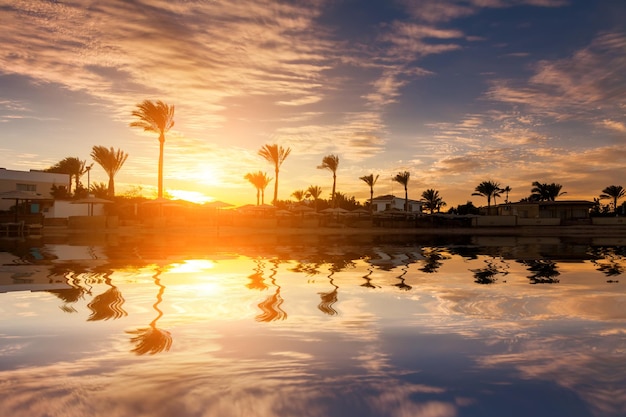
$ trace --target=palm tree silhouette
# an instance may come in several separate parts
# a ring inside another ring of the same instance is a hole
[[[301,203],[303,199],[304,199],[306,195],[306,191],[304,190],[296,190],[290,195],[293,196],[299,204],[300,203]]]
[[[487,198],[488,206],[488,212],[491,204],[491,199],[500,196],[501,189],[500,188],[500,184],[496,182],[490,180],[488,181],[483,181],[475,188],[475,192],[471,194],[477,196],[482,196]]]
[[[257,192],[256,197],[257,201],[257,205],[259,205],[259,198],[261,195],[261,204],[264,204],[264,193],[267,186],[272,180],[272,178],[269,178],[266,173],[262,172],[263,171],[259,171],[255,173],[248,173],[243,177],[246,179],[256,188]]]
[[[540,183],[537,181],[533,181],[532,186],[530,200],[535,201],[555,201],[557,197],[567,193],[565,192],[561,192],[562,186],[561,184],[553,183],[549,184],[545,183]]]
[[[338,168],[339,162],[339,156],[332,154],[330,154],[323,157],[322,164],[317,167],[319,169],[326,169],[332,172],[333,176],[333,185],[331,195],[332,207],[335,208],[335,202],[336,180],[336,172]]]
[[[611,185],[602,190],[602,194],[600,196],[601,199],[605,199],[612,198],[613,200],[613,206],[616,217],[618,213],[617,208],[617,204],[618,200],[626,195],[626,190],[621,186]]]
[[[86,165],[86,161],[81,160],[76,157],[66,157],[51,167],[46,169],[45,172],[61,173],[69,175],[68,192],[71,192],[72,186],[72,181],[74,178],[75,184],[74,190],[75,192],[79,189],[80,179],[87,171]]]
[[[322,188],[318,186],[310,185],[306,191],[306,197],[309,198],[313,198],[314,200],[314,206],[316,212],[317,210],[317,204],[320,197],[322,193]]]
[[[373,211],[373,200],[374,186],[379,178],[379,174],[374,177],[374,174],[368,174],[370,175],[360,177],[359,179],[365,182],[370,188],[370,213],[374,212]]]
[[[165,133],[169,131],[174,125],[174,113],[175,107],[172,105],[170,106],[159,100],[155,102],[149,100],[145,100],[137,105],[137,109],[132,111],[131,115],[139,119],[130,123],[130,127],[136,127],[141,128],[145,131],[157,133],[159,134],[158,187],[158,198],[163,198],[163,158],[165,138]]]
[[[120,149],[116,150],[113,147],[107,148],[103,146],[93,146],[91,154],[92,159],[102,167],[109,177],[108,190],[108,197],[114,197],[115,194],[114,177],[124,164],[129,155]]]
[[[509,203],[509,194],[512,190],[512,188],[511,187],[507,185],[507,186],[501,189],[500,191],[505,193],[505,203]]]
[[[270,163],[274,165],[275,169],[275,176],[274,193],[273,204],[276,204],[278,200],[278,183],[279,171],[280,167],[284,161],[289,155],[291,151],[290,147],[284,148],[276,144],[265,144],[257,153]]]
[[[400,184],[404,186],[405,194],[405,200],[404,211],[408,213],[408,185],[410,177],[410,172],[406,171],[398,173],[396,176],[395,175],[392,179]]]
[[[422,202],[424,202],[426,208],[430,210],[430,214],[433,214],[435,210],[440,210],[438,209],[446,203],[442,199],[437,190],[431,189],[426,189],[422,194]]]
[[[156,325],[157,321],[163,316],[163,312],[158,307],[162,300],[165,288],[161,283],[159,278],[162,272],[161,268],[157,268],[155,275],[153,277],[155,285],[159,288],[153,308],[158,314],[149,325],[149,327],[136,329],[137,330],[127,331],[128,334],[134,335],[130,340],[135,346],[131,351],[139,355],[143,355],[147,353],[153,355],[165,351],[169,351],[172,344],[172,336],[168,331],[157,328]]]

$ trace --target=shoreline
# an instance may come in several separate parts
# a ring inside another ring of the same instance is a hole
[[[579,226],[513,226],[479,227],[422,228],[395,228],[373,227],[356,228],[350,227],[321,227],[313,228],[279,227],[206,226],[193,227],[185,226],[148,227],[144,226],[121,226],[114,228],[69,228],[65,226],[47,226],[42,229],[40,235],[44,237],[53,236],[92,234],[114,234],[122,236],[145,235],[185,235],[222,237],[260,235],[292,236],[373,235],[413,235],[436,236],[483,236],[558,237],[622,237],[626,240],[626,225],[613,226],[601,225],[581,225]]]

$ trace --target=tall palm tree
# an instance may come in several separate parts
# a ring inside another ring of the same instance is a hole
[[[426,208],[430,210],[430,214],[433,214],[435,210],[439,210],[443,206],[446,204],[442,199],[437,190],[432,189],[428,189],[423,192],[421,196]]]
[[[246,179],[256,188],[257,192],[256,199],[257,197],[257,205],[259,205],[259,197],[261,197],[261,204],[264,204],[264,191],[267,186],[272,180],[272,178],[268,177],[267,174],[261,171],[254,173],[249,173],[244,176],[245,180]]]
[[[379,174],[374,177],[374,173],[369,175],[360,177],[359,179],[365,182],[370,188],[370,213],[374,212],[373,211],[373,200],[374,186],[379,178]]]
[[[318,186],[310,185],[306,191],[306,197],[309,198],[313,198],[314,200],[314,205],[316,212],[317,210],[317,204],[319,199],[322,194],[322,188]]]
[[[501,189],[499,183],[490,180],[488,181],[483,181],[475,188],[475,192],[471,194],[477,196],[482,196],[487,198],[488,206],[488,211],[491,204],[491,199],[500,196]]]
[[[284,148],[276,144],[265,144],[257,153],[270,163],[274,165],[275,171],[275,176],[274,193],[273,204],[276,204],[278,200],[278,181],[279,171],[280,167],[284,161],[289,155],[291,151],[290,147]]]
[[[617,210],[617,204],[619,199],[626,196],[626,190],[621,186],[611,185],[602,190],[600,197],[602,199],[613,198],[613,205],[614,211],[617,215],[618,211]]]
[[[323,157],[322,164],[317,167],[319,169],[326,169],[332,172],[333,176],[333,184],[331,194],[332,207],[335,208],[335,202],[336,180],[336,172],[338,168],[339,162],[339,156],[332,154],[330,154]]]
[[[565,192],[561,192],[562,186],[561,184],[553,183],[549,184],[545,183],[540,183],[537,181],[533,181],[532,186],[530,200],[535,201],[555,201],[557,197],[567,193]]]
[[[131,115],[139,119],[130,123],[130,127],[136,127],[141,128],[145,131],[157,133],[159,134],[158,187],[158,197],[163,198],[163,158],[165,138],[165,133],[169,131],[174,125],[174,105],[169,105],[159,100],[154,102],[149,100],[145,100],[138,105],[136,110],[132,111]]]
[[[392,179],[400,184],[404,186],[405,194],[405,206],[404,208],[405,212],[408,212],[408,185],[410,177],[410,172],[406,171],[398,173],[396,176],[395,175]]]
[[[103,146],[93,146],[91,154],[92,159],[102,167],[109,177],[108,190],[108,197],[114,197],[115,194],[114,177],[124,164],[128,157],[128,154],[120,149],[116,150],[113,147],[107,148]]]

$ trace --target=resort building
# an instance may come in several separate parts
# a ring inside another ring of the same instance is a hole
[[[12,191],[23,191],[36,194],[40,197],[44,197],[52,199],[51,190],[53,186],[67,186],[69,182],[69,175],[65,174],[43,172],[35,170],[25,171],[10,170],[5,168],[0,168],[0,193]],[[0,210],[9,210],[16,202],[10,199],[0,199]],[[38,207],[36,201],[31,210]]]
[[[562,201],[520,202],[497,205],[497,211],[498,215],[513,215],[519,218],[546,218],[566,220],[582,220],[590,218],[590,210],[594,204],[593,202],[584,200],[564,200]]]
[[[403,198],[391,195],[384,195],[373,198],[372,202],[373,208],[373,212],[376,213],[395,210],[405,211],[405,199]],[[413,213],[422,213],[422,202],[414,200],[408,199],[408,212]]]

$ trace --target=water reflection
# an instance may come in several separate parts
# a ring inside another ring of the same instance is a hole
[[[269,322],[279,320],[283,320],[287,318],[287,314],[281,307],[283,303],[283,300],[280,293],[281,287],[277,284],[276,277],[279,261],[277,260],[270,261],[271,265],[269,279],[274,289],[274,293],[269,296],[262,302],[257,305],[261,309],[262,313],[256,316],[256,320],[262,322]]]
[[[415,238],[367,238],[305,242],[300,241],[223,243],[189,241],[189,237],[170,237],[171,251],[162,239],[117,241],[110,245],[42,243],[42,247],[1,252],[0,337],[0,375],[4,396],[0,401],[0,416],[89,415],[168,415],[363,416],[617,416],[625,415],[626,393],[626,296],[619,278],[626,269],[625,247],[572,244],[553,239],[509,241],[496,237],[437,244]],[[153,395],[157,392],[168,392],[167,398]],[[46,253],[42,259],[27,254]]]
[[[139,355],[150,354],[154,354],[169,350],[172,344],[172,337],[170,332],[156,327],[158,320],[163,316],[163,312],[159,307],[163,300],[163,295],[165,290],[165,286],[161,284],[160,276],[162,272],[162,268],[158,267],[153,277],[155,285],[159,288],[156,297],[156,301],[152,307],[157,313],[156,317],[151,321],[148,327],[128,331],[126,332],[134,336],[129,340],[136,346],[130,351]]]

